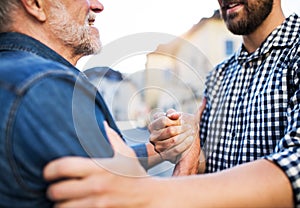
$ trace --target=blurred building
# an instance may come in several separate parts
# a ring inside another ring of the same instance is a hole
[[[214,66],[232,54],[237,50],[241,43],[241,38],[230,33],[227,29],[217,10],[211,18],[203,18],[188,31],[181,36],[176,38],[169,43],[159,45],[156,50],[147,55],[146,70],[136,72],[129,74],[123,74],[108,67],[94,67],[84,71],[101,93],[106,101],[114,117],[118,121],[136,121],[139,127],[144,127],[155,110],[164,111],[170,108],[185,112],[194,113],[199,107],[202,97],[206,75]]]
[[[133,81],[129,78],[124,76],[119,72],[112,69],[108,67],[95,67],[83,71],[90,80],[97,88],[100,93],[103,97],[107,104],[114,118],[118,121],[140,120],[140,117],[145,114],[144,103],[142,102],[142,98],[140,94],[136,93],[138,89]]]
[[[227,29],[225,24],[220,16],[219,11],[216,11],[212,17],[202,19],[188,31],[168,44],[159,45],[155,51],[147,55],[146,72],[146,88],[148,89],[145,93],[145,102],[152,108],[157,108],[165,110],[169,108],[175,108],[182,111],[192,113],[196,111],[199,105],[204,87],[205,78],[208,72],[217,64],[232,54],[237,50],[241,43],[241,38],[230,33]]]

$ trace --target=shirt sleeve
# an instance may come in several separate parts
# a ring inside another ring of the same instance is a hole
[[[51,77],[47,77],[35,83],[22,95],[20,95],[17,107],[15,109],[15,115],[11,125],[11,139],[7,146],[9,154],[8,156],[15,176],[20,186],[30,194],[35,193],[44,194],[47,184],[43,178],[43,169],[46,164],[52,160],[60,157],[67,156],[100,157],[111,157],[113,152],[107,139],[103,123],[105,119],[104,113],[101,107],[95,98],[96,96],[91,93],[85,83],[76,82],[72,77],[60,76],[55,76]]]
[[[147,151],[146,144],[137,144],[130,147],[132,147],[132,148],[135,152],[138,158],[140,163],[146,171],[148,168],[148,155]]]
[[[277,146],[273,154],[267,156],[264,158],[273,162],[279,166],[286,174],[289,179],[293,189],[295,205],[300,205],[300,150],[300,84],[299,80],[300,70],[300,57],[297,62],[293,65],[292,69],[291,79],[292,83],[288,85],[288,90],[292,92],[289,100],[290,100],[288,109],[287,114],[287,120],[288,122],[285,131],[285,136],[281,140]]]

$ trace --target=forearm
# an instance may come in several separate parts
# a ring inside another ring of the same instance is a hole
[[[154,147],[151,143],[147,143],[146,146],[147,151],[148,155],[148,169],[149,169],[160,163],[164,161],[160,155],[155,151]]]
[[[198,136],[197,137],[194,141],[192,147],[188,150],[179,162],[177,163],[173,172],[173,176],[181,176],[197,174],[199,169],[200,161],[202,158],[200,158],[201,149],[200,146],[200,140]]]
[[[161,181],[157,183],[160,191],[154,193],[158,195],[166,197],[162,202],[161,207],[213,207],[293,207],[293,202],[292,189],[289,180],[282,170],[272,163],[266,160],[261,160],[254,162],[216,173],[212,174],[201,175],[177,178],[175,179],[156,179]]]
[[[173,176],[182,176],[187,175],[200,174],[204,174],[206,169],[206,164],[205,155],[203,151],[200,151],[200,157],[199,155],[198,165],[194,164],[196,165],[189,167],[191,168],[181,167],[180,164],[176,166],[175,170],[174,168]],[[198,169],[197,167],[198,166]]]

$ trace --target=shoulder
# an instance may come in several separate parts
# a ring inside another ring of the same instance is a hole
[[[1,62],[0,69],[0,86],[10,86],[9,88],[14,91],[18,93],[25,90],[32,85],[44,79],[48,78],[55,77],[63,79],[64,78],[70,80],[75,80],[79,72],[64,65],[54,61],[46,59],[31,53],[20,51],[8,51],[0,53],[0,61]]]
[[[207,81],[212,82],[212,81],[217,79],[225,73],[229,68],[229,66],[233,66],[236,62],[236,54],[233,54],[232,56],[226,59],[214,67],[213,70],[211,70],[207,77]]]

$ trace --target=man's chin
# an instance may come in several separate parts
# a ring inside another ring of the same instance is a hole
[[[96,35],[99,37],[99,31],[96,27],[92,26],[89,26],[89,30],[91,34]]]
[[[101,52],[102,48],[102,44],[100,39],[99,34],[92,37],[93,42],[92,40],[92,46],[94,49],[94,54],[99,54]]]
[[[94,53],[91,55],[96,55],[101,53],[102,49],[102,47],[101,47],[98,49],[94,50]]]

